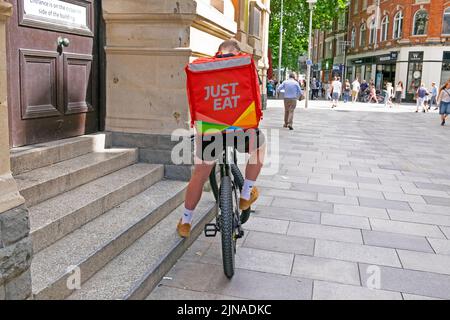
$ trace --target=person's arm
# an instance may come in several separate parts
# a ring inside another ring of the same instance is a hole
[[[443,92],[443,89],[438,96],[437,101],[437,105],[441,105],[440,104],[442,98]]]
[[[278,87],[277,91],[278,93],[282,90],[284,89],[285,83],[284,81],[283,83],[281,83]]]

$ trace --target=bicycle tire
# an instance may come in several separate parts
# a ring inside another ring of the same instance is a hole
[[[239,189],[241,192],[244,184],[244,179],[239,168],[236,164],[233,164],[229,167],[231,167],[231,171],[233,175],[235,184]],[[245,224],[249,219],[250,217],[251,212],[251,208],[248,209],[241,212],[240,219],[241,225]]]
[[[242,190],[244,183],[244,179],[241,172],[239,168],[236,164],[232,164],[230,165],[232,176],[233,174],[234,180],[234,181],[240,192]]]
[[[230,279],[234,276],[235,268],[235,228],[234,224],[233,195],[233,188],[230,176],[223,177],[221,182],[219,206],[221,211],[220,218],[221,223],[222,251],[223,264],[224,272],[227,278]]]

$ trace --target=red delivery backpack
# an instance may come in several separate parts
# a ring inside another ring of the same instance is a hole
[[[245,54],[241,54],[221,59],[218,55],[212,58],[199,58],[186,66],[187,80],[187,88],[191,117],[191,126],[196,125],[198,133],[215,132],[222,132],[246,129],[257,128],[262,117],[259,80],[256,66],[251,55]]]

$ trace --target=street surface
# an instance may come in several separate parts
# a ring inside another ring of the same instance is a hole
[[[342,104],[334,111],[325,101],[314,101],[307,111],[302,105],[297,109],[293,132],[283,128],[283,102],[271,100],[262,127],[280,130],[280,164],[278,174],[262,176],[258,183],[262,195],[256,206],[256,212],[245,226],[247,234],[237,249],[236,276],[230,281],[223,276],[219,233],[216,239],[207,239],[202,235],[167,275],[148,299],[420,299],[431,298],[450,299],[450,126],[441,127],[438,113],[414,113],[415,105],[404,105],[399,108],[387,109],[381,105]]]

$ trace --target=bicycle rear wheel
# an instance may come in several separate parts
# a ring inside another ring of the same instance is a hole
[[[236,236],[236,230],[234,220],[233,196],[234,192],[230,176],[223,177],[221,182],[219,206],[221,211],[220,218],[220,224],[222,240],[222,252],[224,272],[226,276],[230,279],[234,276],[235,268]]]

